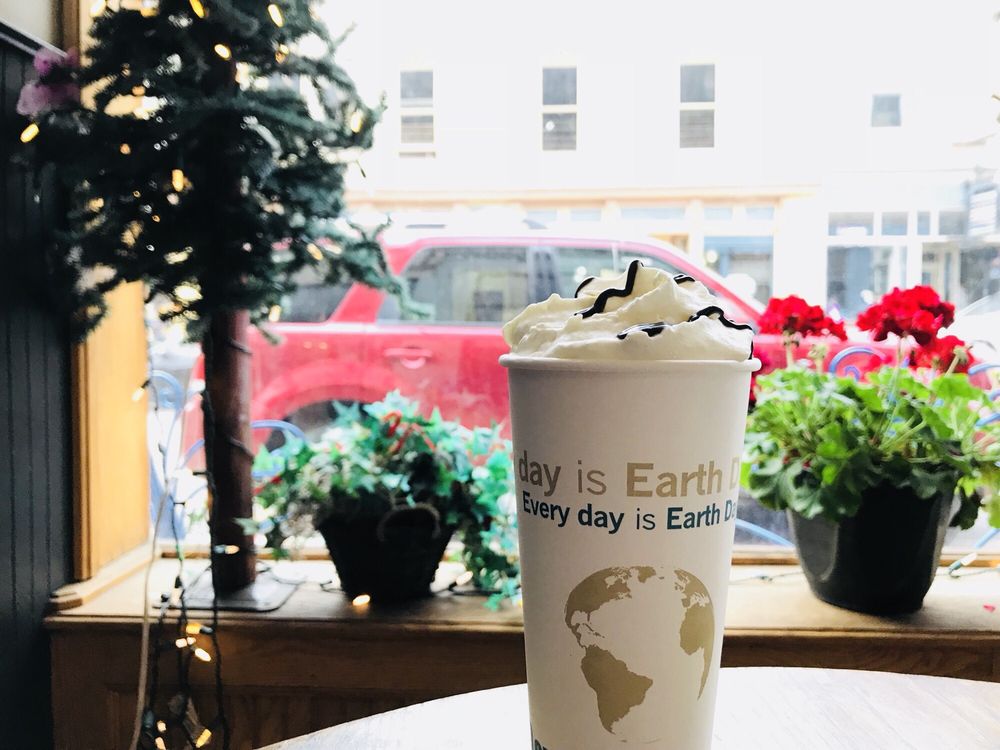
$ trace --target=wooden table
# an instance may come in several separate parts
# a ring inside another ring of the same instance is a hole
[[[713,750],[879,750],[998,750],[1000,746],[1000,684],[936,677],[844,670],[784,668],[734,668],[722,670]],[[490,750],[529,749],[527,693],[524,684],[459,695],[380,714],[270,746],[264,750]]]

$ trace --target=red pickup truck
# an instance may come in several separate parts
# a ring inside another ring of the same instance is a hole
[[[251,333],[253,381],[252,419],[288,419],[314,434],[326,425],[333,413],[332,402],[372,402],[396,388],[428,409],[437,406],[443,415],[473,426],[508,420],[507,376],[496,360],[508,349],[501,336],[501,326],[529,303],[545,299],[554,292],[570,297],[583,278],[619,274],[638,257],[644,264],[695,277],[713,291],[729,319],[756,325],[763,306],[731,291],[719,276],[695,264],[671,246],[649,240],[632,241],[571,237],[536,231],[510,236],[428,236],[384,247],[391,268],[404,279],[414,300],[429,309],[429,317],[417,319],[402,312],[396,299],[359,284],[334,287],[305,279],[282,307],[280,319],[269,326],[281,343],[271,345],[257,329]],[[779,335],[757,335],[754,349],[775,365],[786,361]],[[200,436],[200,405],[195,397],[186,405],[185,444]],[[195,384],[203,376],[200,359],[194,369]],[[828,358],[846,344],[833,340]]]

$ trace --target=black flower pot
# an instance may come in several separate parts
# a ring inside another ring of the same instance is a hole
[[[788,512],[793,537],[805,575],[814,594],[824,601],[853,611],[883,615],[909,613],[919,609],[936,573],[951,512],[951,496],[940,496],[929,500],[920,498],[907,488],[880,486],[866,492],[857,516],[834,523],[823,518],[807,519],[792,511]]]
[[[431,583],[454,529],[441,524],[439,514],[431,505],[419,505],[391,510],[381,517],[365,517],[345,518],[332,515],[318,526],[338,573],[342,588],[349,598],[369,594],[374,602],[398,602],[429,596]]]

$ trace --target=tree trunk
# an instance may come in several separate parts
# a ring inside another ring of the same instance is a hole
[[[236,519],[253,517],[252,478],[252,437],[250,424],[251,360],[248,338],[249,315],[248,311],[218,312],[213,316],[202,343],[205,363],[205,392],[203,400],[205,445],[211,502],[210,521],[213,582],[217,593],[230,593],[251,584],[255,580],[256,562],[252,537],[245,535]],[[239,549],[235,553],[226,551],[226,547]]]

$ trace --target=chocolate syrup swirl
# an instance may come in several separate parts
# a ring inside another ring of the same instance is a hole
[[[659,334],[670,324],[661,321],[657,323],[640,324],[629,327],[616,335],[619,340],[624,340],[629,334],[641,332],[647,334],[650,338]]]
[[[689,282],[695,282],[696,279],[686,274],[680,273],[673,277],[674,283],[681,284]]]
[[[589,284],[594,281],[596,277],[592,276],[589,276],[582,281],[576,289],[574,294],[574,298],[578,298],[580,291],[586,287]]]
[[[642,264],[637,258],[631,262],[628,268],[624,289],[618,289],[612,288],[602,291],[596,298],[591,308],[575,313],[585,319],[590,317],[598,313],[604,313],[608,301],[614,297],[628,297],[633,293],[635,281],[637,276],[638,270]]]
[[[710,306],[700,310],[688,318],[688,322],[693,322],[702,317],[709,317],[713,315],[718,315],[717,320],[726,327],[737,330],[748,330],[753,331],[752,325],[735,323],[726,318],[723,310],[717,306]]]

